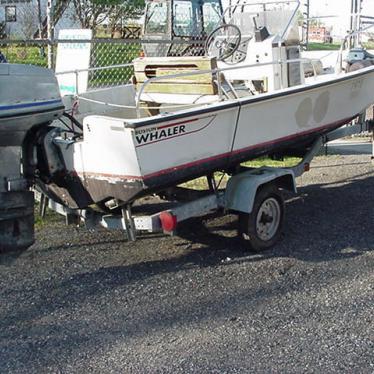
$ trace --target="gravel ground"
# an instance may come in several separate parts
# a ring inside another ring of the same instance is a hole
[[[3,254],[0,258],[0,373],[246,373],[250,372],[317,373],[374,373],[374,229],[374,203],[372,196],[374,185],[374,169],[368,156],[332,156],[316,158],[311,171],[299,179],[299,195],[287,201],[285,236],[275,248],[260,254],[249,253],[235,238],[235,217],[214,218],[203,226],[193,223],[176,237],[149,236],[134,243],[125,242],[121,233],[101,231],[91,232],[82,228],[64,227],[61,221],[55,219],[37,230],[37,244],[18,257]]]

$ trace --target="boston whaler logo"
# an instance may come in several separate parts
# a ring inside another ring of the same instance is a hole
[[[186,133],[186,125],[176,125],[171,127],[164,126],[166,127],[161,127],[146,129],[141,129],[136,131],[135,134],[136,140],[138,145],[142,145],[162,140],[166,138],[172,137]]]
[[[181,122],[168,125],[161,126],[141,129],[135,130],[135,138],[137,147],[143,146],[172,138],[181,136],[200,131],[206,127],[211,123],[215,116],[211,116],[209,117],[199,118]],[[188,124],[194,122],[200,122],[199,124],[195,124],[192,128],[188,128]]]

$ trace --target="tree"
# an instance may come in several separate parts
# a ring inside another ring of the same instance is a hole
[[[17,19],[19,27],[19,31],[20,35],[23,39],[32,39],[35,32],[39,27],[39,19],[38,10],[31,6],[27,3],[17,5]]]
[[[305,19],[303,14],[299,9],[297,12],[296,18],[299,26],[302,26],[304,22]]]
[[[100,5],[96,4],[92,1],[86,0],[72,0],[74,5],[76,18],[79,21],[82,28],[89,28],[94,30],[96,27],[107,19],[107,12],[105,5]],[[111,8],[111,6],[108,7]]]
[[[108,16],[108,25],[112,35],[113,35],[116,30],[126,22],[126,20],[132,19],[136,19],[142,16],[144,12],[145,5],[144,0],[132,0],[130,1],[122,2],[122,4],[117,6]]]
[[[35,38],[47,38],[47,33],[48,23],[46,13],[41,5],[41,0],[37,0],[38,22],[38,27],[35,32],[33,36]],[[64,14],[70,3],[70,0],[54,0],[53,15],[53,26],[57,26],[56,25]]]
[[[7,38],[6,26],[6,22],[2,21],[0,21],[0,39],[4,39]]]
[[[91,29],[95,32],[98,26],[106,22],[111,26],[115,25],[124,18],[129,18],[138,17],[141,15],[144,8],[144,0],[129,0],[125,1],[121,0],[72,0],[75,10],[76,17],[82,28],[87,28]]]

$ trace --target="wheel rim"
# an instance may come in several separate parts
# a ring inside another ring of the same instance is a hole
[[[281,219],[281,208],[279,203],[277,199],[273,198],[269,198],[264,200],[260,207],[257,215],[256,224],[256,231],[259,238],[264,241],[268,241],[272,239],[276,234],[279,228]]]

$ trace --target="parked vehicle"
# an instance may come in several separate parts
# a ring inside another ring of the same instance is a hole
[[[143,48],[145,56],[152,57],[181,56],[200,56],[204,55],[204,44],[207,37],[220,21],[222,16],[222,5],[220,0],[147,0],[143,29]]]

